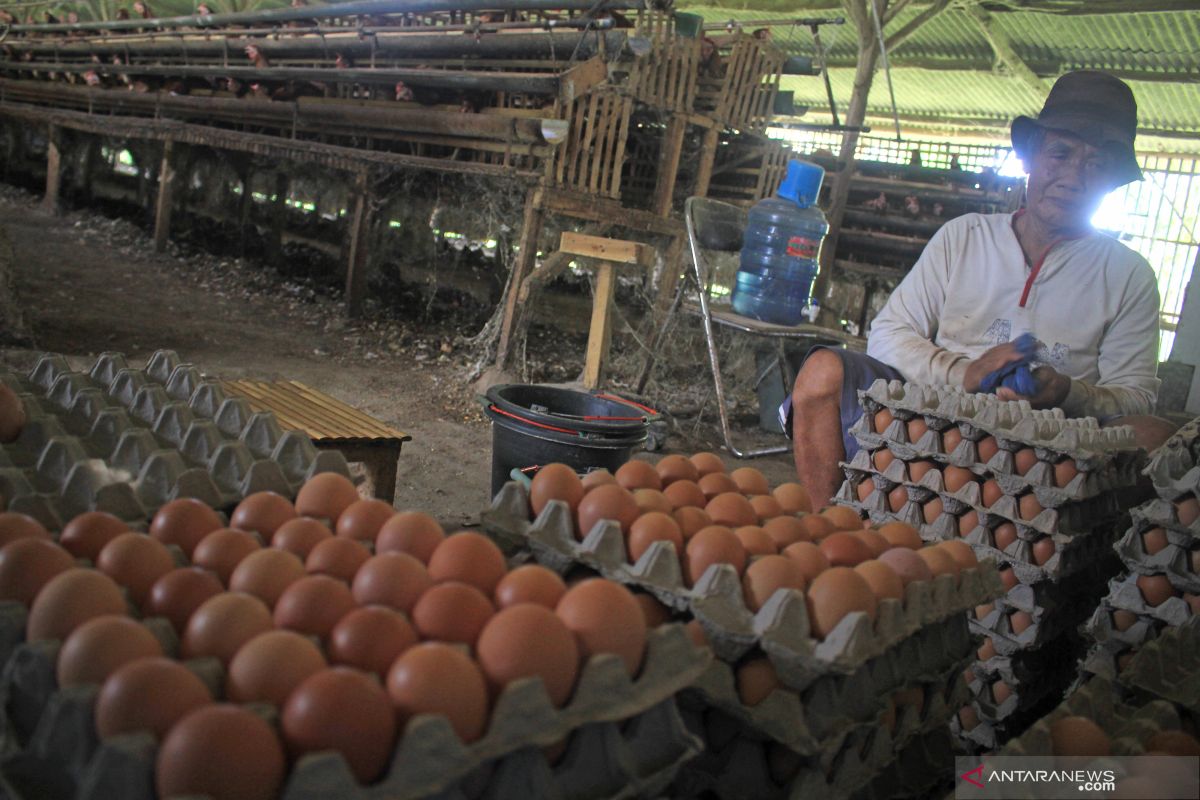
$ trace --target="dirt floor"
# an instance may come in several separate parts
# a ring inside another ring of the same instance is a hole
[[[332,395],[412,435],[400,461],[395,505],[429,512],[451,526],[471,524],[488,502],[491,455],[491,430],[472,389],[476,357],[462,342],[475,331],[457,330],[453,318],[423,325],[383,319],[348,322],[341,302],[256,264],[194,252],[157,255],[147,234],[133,223],[80,210],[53,217],[39,209],[37,196],[0,185],[0,223],[14,251],[13,288],[33,337],[32,347],[4,349],[0,355],[10,367],[29,368],[39,351],[67,354],[74,366],[86,367],[103,351],[123,352],[131,361],[144,360],[161,347],[174,350],[208,374],[222,378],[295,379]],[[663,453],[716,449],[719,436],[715,414],[701,412],[674,424]],[[774,484],[794,478],[790,455],[753,460]],[[530,337],[529,348],[553,337]],[[695,351],[696,369],[703,370],[703,354]],[[642,453],[638,456],[653,460],[661,454]]]

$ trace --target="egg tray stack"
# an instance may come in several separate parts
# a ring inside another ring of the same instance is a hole
[[[1131,696],[1147,699],[1161,699],[1172,703],[1183,713],[1189,715],[1193,721],[1200,721],[1200,617],[1193,617],[1181,625],[1164,629],[1160,635],[1139,649],[1118,676],[1118,683],[1130,691]]]
[[[637,679],[631,680],[620,657],[609,654],[594,655],[584,667],[571,700],[561,709],[553,707],[540,679],[526,679],[509,684],[495,701],[489,727],[481,740],[463,744],[444,717],[423,714],[409,721],[383,778],[369,787],[358,784],[340,753],[315,753],[302,757],[292,769],[280,798],[290,800],[450,797],[528,798],[532,797],[592,800],[660,795],[680,767],[696,755],[702,743],[687,731],[673,696],[705,670],[712,654],[694,646],[680,625],[670,624],[648,631],[645,660]],[[27,612],[19,602],[0,603],[0,641],[6,645],[0,683],[0,787],[8,783],[12,800],[108,800],[154,800],[154,767],[157,744],[150,733],[128,734],[98,742],[92,714],[99,686],[56,687],[55,666],[61,642],[21,642]],[[206,658],[184,662],[203,680],[218,702],[223,695],[225,673],[219,660]],[[166,619],[152,618],[141,621],[160,639],[169,657],[178,654],[178,638]],[[276,725],[279,710],[263,703],[247,706]],[[567,739],[564,754],[552,764],[543,749]]]
[[[1184,624],[1200,611],[1200,508],[1200,417],[1186,425],[1152,454],[1144,473],[1153,481],[1156,497],[1131,511],[1131,523],[1114,548],[1127,572],[1110,582],[1109,592],[1088,622],[1087,632],[1096,643],[1082,663],[1083,676],[1094,674],[1114,678],[1139,648],[1168,629]],[[1154,594],[1149,600],[1142,586]]]
[[[911,524],[927,542],[960,538],[972,546],[978,557],[1004,564],[1006,595],[972,613],[971,630],[988,638],[971,670],[974,698],[964,713],[969,729],[959,719],[953,724],[968,748],[992,749],[1034,719],[1048,697],[1068,686],[1077,652],[1041,649],[1048,643],[1067,637],[1058,647],[1081,647],[1070,632],[1084,620],[1119,566],[1108,556],[1127,509],[1138,496],[1138,477],[1144,458],[1128,428],[1101,428],[1094,419],[1067,419],[1060,410],[1034,410],[1025,402],[1006,402],[956,389],[879,380],[859,396],[865,413],[851,430],[862,448],[844,468],[846,479],[835,499],[880,523],[896,520]],[[1000,495],[985,506],[982,481],[994,481]],[[1030,450],[1037,460],[1018,469],[1017,453],[1028,459]],[[1006,690],[998,701],[990,691],[1000,680]],[[1001,525],[1012,541],[995,541]],[[984,439],[996,452],[979,452]],[[946,485],[949,471],[955,472],[955,485]]]
[[[848,615],[822,640],[812,639],[804,594],[788,589],[778,590],[755,614],[746,606],[742,583],[732,566],[713,564],[691,588],[685,585],[675,549],[667,542],[654,543],[634,565],[629,563],[619,523],[600,520],[581,542],[576,539],[569,507],[561,501],[550,501],[533,522],[526,487],[516,482],[506,484],[482,519],[485,527],[511,557],[526,553],[542,564],[563,574],[581,565],[612,580],[647,591],[669,608],[690,614],[699,621],[718,659],[693,688],[703,702],[744,727],[750,737],[773,742],[812,759],[813,767],[799,783],[820,772],[824,783],[826,767],[834,763],[847,765],[840,782],[867,781],[873,773],[891,763],[899,746],[928,727],[944,726],[953,710],[934,703],[923,713],[899,720],[888,734],[871,738],[871,747],[862,746],[888,715],[892,694],[919,682],[942,683],[961,674],[973,646],[964,611],[998,596],[1002,589],[994,565],[986,563],[962,573],[961,579],[949,575],[908,584],[904,603],[889,599],[881,601],[874,626],[861,611]],[[771,661],[781,685],[755,706],[743,704],[736,686],[734,663],[759,651]],[[824,789],[835,794],[846,786],[829,784]]]
[[[293,498],[303,482],[316,473],[332,471],[349,476],[345,458],[337,451],[319,451],[302,431],[283,431],[273,413],[253,411],[245,399],[226,397],[219,383],[204,380],[196,367],[181,362],[172,351],[157,351],[143,369],[130,368],[123,355],[103,353],[86,373],[73,371],[61,355],[43,355],[25,378],[0,369],[0,380],[16,392],[25,406],[27,422],[16,442],[0,447],[0,491],[9,501],[8,510],[29,514],[53,531],[78,513],[100,509],[134,524],[148,520],[159,506],[179,497],[194,497],[217,509],[231,507],[247,495],[266,489]]]

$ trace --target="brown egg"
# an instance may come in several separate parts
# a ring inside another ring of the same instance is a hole
[[[283,749],[274,731],[263,719],[248,711],[231,705],[219,704],[198,709],[179,722],[163,741],[156,760],[155,783],[160,798],[185,795],[252,800],[267,800],[276,796],[282,786],[286,767]]]
[[[750,658],[736,669],[736,681],[739,699],[746,706],[756,706],[762,702],[774,691],[782,687],[775,668],[766,657]]]
[[[993,536],[994,546],[1001,551],[1005,550],[1017,540],[1018,534],[1016,527],[1013,523],[1006,522],[999,525],[993,532]]]
[[[78,515],[65,525],[59,537],[59,544],[76,558],[86,558],[94,562],[105,545],[118,535],[129,531],[128,525],[114,515],[99,511],[91,511]]]
[[[729,476],[722,472],[716,472],[702,476],[698,482],[699,487],[709,501],[722,494],[740,494],[737,485]]]
[[[619,485],[604,485],[589,491],[580,502],[576,518],[577,528],[576,532],[577,538],[582,542],[600,520],[612,520],[619,523],[623,533],[628,533],[629,528],[638,516],[640,512],[632,494]]]
[[[908,463],[908,468],[909,480],[915,483],[919,483],[929,472],[937,470],[937,465],[933,462],[929,460],[916,460]]]
[[[335,537],[319,541],[313,548],[305,561],[305,570],[311,575],[327,575],[348,583],[352,582],[359,568],[369,560],[371,553],[360,541],[348,538]]]
[[[1033,623],[1032,617],[1029,613],[1022,611],[1014,611],[1009,614],[1009,624],[1013,633],[1019,635],[1029,628]]]
[[[638,604],[646,624],[647,629],[652,629],[671,622],[671,610],[664,605],[651,595],[644,593],[635,593],[634,597]]]
[[[121,666],[136,659],[163,656],[162,646],[149,629],[126,616],[107,615],[94,618],[77,627],[67,638],[59,652],[57,662],[57,681],[59,689],[84,684],[101,684]]]
[[[49,580],[33,601],[26,626],[26,638],[30,641],[64,639],[79,626],[93,618],[109,614],[127,614],[127,604],[117,584],[105,574],[95,570],[72,568],[60,573]]]
[[[503,555],[495,543],[483,535],[467,531],[460,531],[448,537],[437,547],[429,561],[428,572],[434,582],[459,581],[475,586],[487,597],[492,596],[497,585],[508,570]]]
[[[1003,493],[998,483],[993,479],[986,480],[982,487],[982,502],[984,507],[990,508],[999,500],[1003,497]]]
[[[192,613],[206,601],[224,590],[218,578],[207,570],[192,567],[176,568],[162,576],[153,584],[142,608],[146,617],[161,616],[167,619],[178,634],[182,634]]]
[[[567,504],[573,515],[584,495],[584,485],[574,470],[565,464],[555,463],[542,467],[533,478],[529,491],[530,505],[534,517],[539,516],[550,500],[558,500]]]
[[[435,550],[445,538],[444,530],[438,522],[426,514],[419,512],[408,511],[395,514],[382,526],[376,539],[375,553],[400,552],[409,554],[427,565]]]
[[[960,709],[957,715],[957,718],[964,731],[968,731],[972,730],[979,725],[981,721],[978,714],[972,706],[968,705]]]
[[[566,591],[566,586],[561,577],[552,571],[539,565],[527,564],[512,570],[498,584],[494,593],[495,604],[497,608],[505,608],[523,602],[534,603],[553,610]]]
[[[635,503],[638,507],[640,515],[650,512],[661,512],[670,515],[674,510],[674,506],[661,491],[646,488],[634,490],[633,495]]]
[[[108,543],[101,552],[97,560],[97,568],[126,588],[135,605],[141,606],[155,581],[176,567],[170,552],[158,541],[144,534],[129,532],[118,536]]]
[[[1122,609],[1115,609],[1111,615],[1113,626],[1116,630],[1122,632],[1127,630],[1138,621],[1138,617],[1135,613]]]
[[[690,461],[696,468],[701,478],[709,474],[718,473],[722,473],[726,470],[724,464],[720,457],[711,452],[704,451],[696,453],[690,457]]]
[[[1116,662],[1116,668],[1118,673],[1123,672],[1128,667],[1136,653],[1136,649],[1134,649],[1117,655]]]
[[[247,496],[235,509],[230,519],[230,527],[240,530],[257,532],[268,541],[283,524],[298,517],[295,507],[288,499],[274,492],[262,491]]]
[[[215,573],[223,584],[227,585],[235,568],[248,556],[262,547],[250,533],[240,530],[225,528],[209,533],[195,548],[192,560],[194,566],[207,569]]]
[[[810,541],[818,541],[836,529],[834,523],[827,518],[818,514],[810,514],[803,515],[798,518],[807,536]]]
[[[189,560],[196,546],[209,533],[223,527],[220,516],[211,508],[202,502],[193,498],[182,498],[167,503],[160,508],[153,518],[149,531],[150,535],[164,544],[174,544],[181,548]]]
[[[1024,495],[1019,498],[1019,512],[1022,519],[1027,520],[1031,520],[1041,513],[1044,509],[1034,494],[1031,492]]]
[[[492,602],[476,586],[456,581],[449,581],[432,586],[421,595],[412,610],[412,620],[422,639],[464,644],[474,646],[481,632],[496,610]]]
[[[1190,569],[1193,574],[1200,576],[1200,548],[1195,548],[1190,551],[1189,559],[1190,561]]]
[[[403,614],[382,606],[370,606],[353,610],[343,617],[334,628],[329,638],[329,656],[335,663],[356,668],[376,675],[382,680],[386,680],[390,665],[406,650],[419,642],[417,635]]]
[[[832,566],[851,567],[874,557],[873,549],[854,533],[841,531],[830,534],[820,541],[819,548]]]
[[[661,512],[650,512],[639,517],[630,528],[627,540],[629,564],[637,563],[655,542],[664,541],[672,544],[676,554],[684,553],[684,546],[682,532],[672,516]]]
[[[1143,549],[1147,555],[1153,555],[1165,549],[1169,543],[1165,532],[1160,526],[1146,530],[1141,536]]]
[[[295,506],[300,515],[328,521],[330,526],[334,527],[339,517],[344,510],[359,499],[358,491],[349,479],[336,473],[326,472],[311,477],[301,488],[297,496]]]
[[[742,544],[748,556],[756,556],[775,555],[778,551],[774,542],[760,526],[742,526],[733,531]]]
[[[27,418],[23,403],[19,396],[8,385],[0,384],[0,443],[12,443],[18,438],[26,423]]]
[[[835,505],[823,508],[820,514],[834,524],[836,530],[856,530],[862,528],[863,519],[859,513],[848,507]]]
[[[695,647],[701,648],[707,648],[709,644],[708,638],[701,624],[698,620],[694,619],[685,624],[685,631]]]
[[[733,471],[730,476],[736,485],[739,492],[745,495],[768,495],[770,491],[769,483],[761,471],[752,467],[741,467]]]
[[[915,551],[917,555],[925,561],[934,577],[945,575],[957,576],[960,568],[949,552],[936,546],[931,546]]]
[[[918,549],[924,545],[916,529],[906,523],[893,521],[886,523],[878,528],[877,533],[892,547],[903,547],[911,549]]]
[[[800,568],[807,584],[812,582],[820,573],[829,568],[829,561],[821,550],[816,544],[809,542],[798,542],[785,547],[781,554],[786,557],[795,561]]]
[[[575,636],[580,657],[583,663],[598,653],[613,653],[621,658],[630,677],[636,676],[642,663],[646,644],[646,631],[645,620],[640,607],[631,592],[620,584],[601,578],[583,580],[570,588],[557,605],[555,613]]]
[[[883,447],[873,453],[872,458],[872,463],[876,469],[881,473],[887,470],[887,469],[896,458],[889,448]]]
[[[498,696],[509,683],[525,677],[540,677],[554,706],[561,707],[566,703],[572,693],[578,672],[580,658],[576,637],[563,621],[553,612],[538,605],[525,603],[512,606],[497,613],[484,628],[477,643],[476,656],[493,694]]]
[[[762,524],[762,528],[766,534],[773,542],[777,550],[781,550],[785,547],[794,543],[807,540],[807,534],[800,520],[793,516],[785,516],[773,517]]]
[[[75,561],[71,554],[48,539],[36,538],[16,539],[0,549],[0,600],[13,600],[29,606],[42,588],[55,576],[75,566]]]
[[[663,484],[655,468],[647,462],[638,460],[631,460],[620,467],[614,475],[618,484],[631,492],[637,489],[646,488],[661,490]]]
[[[866,503],[868,499],[874,492],[876,488],[874,482],[868,478],[864,478],[855,488],[855,493],[860,503]]]
[[[1183,731],[1175,730],[1164,730],[1156,733],[1147,740],[1145,745],[1146,750],[1160,752],[1175,756],[1188,757],[1195,757],[1200,756],[1200,742],[1194,737]]]
[[[757,524],[758,517],[748,500],[742,495],[735,492],[728,492],[718,495],[710,500],[705,510],[717,525],[723,525],[733,528]]]
[[[875,559],[859,563],[854,569],[866,582],[879,602],[888,598],[904,601],[904,582],[896,572],[884,562]]]
[[[307,637],[295,632],[283,630],[271,630],[255,636],[240,647],[230,663],[225,683],[225,695],[228,700],[239,703],[263,702],[281,708],[292,691],[310,676],[328,666],[325,658],[318,647]]]
[[[957,565],[959,571],[973,569],[978,566],[978,560],[971,546],[959,540],[950,540],[941,542],[935,546],[951,556]]]
[[[958,527],[959,535],[963,537],[967,536],[979,526],[980,522],[978,513],[973,510],[967,510],[958,520]]]
[[[374,541],[383,525],[396,513],[391,504],[374,498],[357,500],[346,507],[338,517],[335,532],[336,536],[363,541]]]
[[[979,661],[983,662],[987,661],[996,655],[995,647],[992,638],[988,637],[984,641],[980,648],[978,649],[977,654]]]
[[[1180,524],[1184,526],[1191,526],[1200,516],[1200,503],[1194,495],[1189,495],[1175,502],[1176,515]]]
[[[807,583],[804,572],[797,561],[791,558],[779,555],[767,555],[752,562],[746,570],[742,583],[744,596],[747,607],[753,612],[757,612],[779,589],[792,589],[803,592]]]
[[[317,544],[327,539],[333,538],[333,532],[324,524],[316,520],[304,517],[291,520],[286,522],[276,531],[271,540],[272,547],[290,552],[302,560],[306,559]]]
[[[211,598],[203,603],[190,617],[182,637],[180,654],[185,659],[213,656],[227,666],[242,645],[259,634],[272,628],[271,612],[262,601],[251,595],[234,592],[226,592]]]
[[[995,603],[987,603],[975,607],[974,612],[975,619],[979,620],[983,620],[995,610]]]
[[[28,515],[8,511],[0,513],[0,548],[17,539],[30,538],[51,539],[50,535],[42,524]]]
[[[747,556],[745,549],[738,537],[727,527],[713,525],[696,533],[686,544],[686,556],[683,562],[685,580],[689,586],[694,585],[703,575],[711,565],[722,563],[731,565],[740,576],[744,572]]]
[[[681,455],[673,454],[664,457],[654,466],[665,488],[678,481],[696,482],[700,476],[699,469],[686,457]]]
[[[907,504],[909,497],[907,488],[903,485],[898,485],[889,491],[887,496],[888,502],[888,507],[893,513],[897,513]]]
[[[664,497],[676,509],[684,507],[694,507],[702,510],[707,503],[707,497],[696,483],[682,478],[671,483],[663,490]]]
[[[915,417],[908,421],[906,427],[909,442],[914,443],[918,442],[925,434],[928,430],[928,425],[922,417]]]
[[[478,665],[469,657],[452,646],[436,643],[423,643],[408,649],[391,665],[386,682],[388,694],[395,709],[399,726],[403,729],[412,717],[424,714],[438,714],[447,718],[458,737],[465,743],[473,742],[483,735],[487,723],[489,702],[486,680]]]
[[[585,494],[595,488],[605,485],[618,485],[614,476],[607,469],[594,469],[582,477],[581,481]]]
[[[1044,536],[1034,542],[1031,549],[1034,562],[1040,566],[1045,565],[1054,555],[1056,551],[1055,543],[1052,538],[1048,536]]]
[[[925,560],[918,555],[919,550],[912,550],[905,548],[892,548],[878,557],[879,561],[892,569],[905,585],[917,581],[932,580],[933,574]]]
[[[810,496],[806,488],[798,483],[782,483],[773,490],[772,495],[779,503],[786,514],[809,513],[813,510]]]
[[[229,587],[231,591],[242,592],[258,597],[270,608],[274,608],[279,598],[288,586],[307,575],[302,562],[293,552],[272,548],[255,551],[241,561],[230,576]]]
[[[988,435],[978,441],[976,447],[978,461],[985,464],[991,460],[999,450],[998,444],[994,436]]]
[[[873,421],[874,432],[880,434],[884,433],[891,424],[894,419],[892,412],[888,409],[884,408],[874,414]]]
[[[1066,756],[1108,757],[1111,753],[1111,743],[1107,734],[1091,719],[1077,716],[1069,716],[1057,719],[1050,725],[1051,751],[1054,756]]]
[[[859,611],[864,612],[873,624],[877,610],[877,600],[869,585],[863,577],[848,567],[833,566],[816,577],[809,586],[807,593],[807,601],[810,624],[814,638],[825,639],[848,614]]]
[[[409,614],[418,599],[433,583],[424,565],[414,557],[402,552],[390,552],[371,557],[360,567],[354,577],[351,587],[354,600],[361,605],[381,605]]]
[[[922,517],[927,524],[931,524],[941,517],[944,510],[944,506],[942,500],[938,497],[934,497],[922,505]]]
[[[700,530],[713,524],[710,516],[702,508],[684,507],[676,509],[672,516],[679,526],[685,542],[689,540]]]
[[[1141,575],[1136,579],[1136,583],[1147,605],[1151,607],[1157,607],[1168,599],[1179,595],[1165,575]]]
[[[758,518],[760,524],[777,517],[784,513],[782,507],[771,495],[763,495],[756,495],[750,498],[751,505]]]
[[[1019,582],[1012,567],[1011,566],[1007,566],[999,570],[999,574],[1003,587],[1007,590],[1011,590]]]
[[[963,468],[947,465],[943,471],[943,482],[946,491],[952,494],[958,492],[966,485],[975,480],[975,475],[968,470]]]
[[[864,542],[872,552],[872,558],[876,558],[892,546],[888,540],[882,536],[877,531],[870,529],[849,532],[854,536]]]
[[[1060,488],[1066,488],[1075,478],[1079,472],[1074,460],[1068,457],[1056,463],[1054,467],[1055,485]]]
[[[344,582],[325,575],[310,575],[289,585],[279,598],[273,612],[274,626],[321,638],[326,639],[338,621],[356,606],[352,593]]]
[[[212,703],[212,695],[198,676],[178,662],[166,658],[154,657],[130,661],[111,674],[101,687],[95,706],[96,729],[102,739],[129,733],[148,731],[161,741],[176,722],[196,709]]]
[[[1014,467],[1017,474],[1021,475],[1025,475],[1036,465],[1038,460],[1035,451],[1029,447],[1018,449],[1014,454]]]
[[[368,784],[380,777],[389,762],[396,734],[396,717],[387,694],[379,684],[361,671],[344,667],[334,667],[316,673],[305,680],[287,699],[281,715],[281,731],[291,757],[296,760],[305,753],[333,750],[342,754],[359,783]]]
[[[963,438],[961,431],[956,427],[951,427],[942,432],[942,452],[949,454],[953,453],[961,442]]]

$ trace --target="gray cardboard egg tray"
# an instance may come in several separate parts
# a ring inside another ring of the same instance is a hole
[[[1197,472],[1197,468],[1200,463],[1200,416],[1179,430],[1160,447],[1152,453],[1144,473],[1151,478],[1160,496],[1171,501],[1186,492],[1195,490],[1200,481],[1200,476]]]
[[[1196,542],[1191,536],[1168,528],[1164,528],[1168,542],[1167,546],[1155,554],[1146,553],[1142,537],[1145,531],[1153,527],[1161,527],[1142,520],[1131,526],[1113,548],[1130,571],[1140,574],[1165,574],[1175,589],[1190,593],[1200,593],[1200,576],[1192,571],[1191,554]]]
[[[943,681],[954,670],[962,671],[972,652],[973,642],[964,617],[959,615],[929,626],[847,676],[834,675],[820,678],[801,693],[781,686],[755,706],[747,706],[740,699],[736,686],[736,668],[722,661],[716,660],[688,691],[699,693],[711,705],[723,711],[746,726],[802,755],[814,755],[838,751],[843,740],[856,729],[877,726],[887,709],[887,698],[895,691],[908,684]]]
[[[948,728],[932,731],[911,741],[890,765],[875,776],[871,783],[854,794],[855,800],[897,800],[901,798],[917,798],[924,800],[942,795],[938,791],[939,784],[949,787],[955,776],[946,767],[953,764],[956,751]]]
[[[283,800],[314,800],[334,794],[345,798],[418,798],[446,790],[478,768],[524,748],[550,746],[584,725],[622,722],[646,713],[695,681],[713,659],[708,649],[695,647],[681,625],[670,624],[648,631],[644,663],[636,679],[630,679],[621,658],[611,654],[594,655],[583,668],[570,702],[560,710],[552,705],[539,678],[512,682],[493,704],[489,728],[481,739],[469,744],[462,743],[444,717],[420,715],[409,723],[385,779],[370,787],[359,786],[338,754],[316,754],[297,763]],[[77,778],[108,787],[153,772],[153,759],[140,761],[126,752],[111,757],[96,747],[91,718],[94,695],[57,692],[55,672],[59,642],[36,642],[16,645],[6,662],[0,684],[5,731],[0,731],[0,754],[15,752],[32,730],[34,746],[41,740],[51,743],[36,750],[38,758],[59,760],[95,772],[115,768],[130,770],[129,776],[75,772]],[[26,612],[18,603],[0,603],[0,641],[11,641],[23,636]],[[219,662],[202,658],[198,670],[217,699],[223,696],[224,675]],[[152,618],[144,623],[164,641],[164,652],[177,653],[178,641],[166,620]],[[98,758],[104,767],[87,766]]]
[[[1001,729],[1013,729],[1029,711],[1040,704],[1048,694],[1056,693],[1061,694],[1075,676],[1075,641],[1062,636],[1062,644],[1057,640],[1038,650],[1020,652],[1007,657],[997,656],[985,662],[977,662],[971,667],[975,675],[968,685],[971,691],[971,703],[981,720]],[[1013,692],[1001,702],[996,702],[990,688],[998,680],[1004,681]],[[980,745],[991,746],[977,736],[972,738],[968,732],[963,735]]]
[[[0,470],[0,491],[10,498],[10,509],[30,514],[54,529],[85,510],[105,510],[129,521],[146,520],[160,505],[178,497],[194,497],[216,508],[230,507],[248,494],[269,489],[292,498],[306,479],[324,470],[349,475],[344,457],[336,451],[318,451],[302,431],[282,431],[273,413],[254,413],[243,398],[226,398],[219,384],[202,380],[199,372],[169,351],[158,351],[144,370],[130,369],[120,354],[102,354],[88,373],[71,371],[63,356],[43,355],[26,380],[0,370],[0,379],[23,395],[29,421],[17,441],[4,447]]]
[[[1000,401],[991,395],[966,393],[959,388],[944,386],[939,387],[879,379],[867,390],[859,392],[860,403],[867,412],[850,432],[871,449],[888,443],[893,448],[914,448],[906,459],[932,457],[942,452],[939,446],[923,447],[926,443],[941,444],[936,437],[910,444],[903,426],[890,426],[886,432],[873,431],[873,415],[883,407],[908,417],[923,416],[936,432],[958,424],[966,440],[974,441],[988,434],[995,436],[1002,450],[1015,450],[1021,447],[1032,447],[1045,453],[1072,457],[1082,471],[1089,472],[1120,457],[1138,458],[1133,430],[1127,426],[1101,427],[1095,418],[1067,418],[1060,409],[1035,410],[1025,401]],[[957,465],[967,467],[979,464],[973,461]],[[899,436],[886,435],[894,430]]]
[[[1115,609],[1110,603],[1109,599],[1105,598],[1097,606],[1085,627],[1086,633],[1091,640],[1099,643],[1114,642],[1119,650],[1139,647],[1146,642],[1156,637],[1161,629],[1166,627],[1163,622],[1149,615],[1138,614],[1135,622],[1124,631],[1118,630],[1113,622],[1112,614]]]
[[[1158,606],[1148,606],[1136,583],[1138,574],[1126,574],[1110,580],[1109,587],[1110,591],[1104,602],[1113,608],[1128,610],[1136,614],[1152,619],[1169,626],[1183,625],[1192,616],[1190,606],[1182,597],[1176,596],[1170,597]]]
[[[1135,523],[1145,523],[1143,528],[1156,527],[1162,527],[1168,531],[1168,537],[1172,533],[1179,534],[1173,540],[1189,546],[1194,543],[1200,543],[1200,517],[1189,525],[1185,525],[1179,520],[1176,507],[1172,502],[1160,498],[1151,500],[1133,509],[1131,513]]]
[[[1194,617],[1181,625],[1166,629],[1157,638],[1141,647],[1117,679],[1120,684],[1148,695],[1166,700],[1186,710],[1195,716],[1200,716],[1200,617]]]
[[[550,501],[532,524],[527,491],[520,483],[510,482],[495,496],[491,508],[480,516],[483,526],[507,553],[528,549],[538,562],[562,574],[579,563],[610,579],[646,590],[670,608],[690,612],[700,621],[718,658],[734,663],[757,645],[769,656],[784,684],[800,691],[825,674],[848,674],[924,627],[999,596],[1001,589],[995,565],[986,563],[964,573],[960,582],[950,575],[907,585],[904,604],[890,599],[881,601],[874,626],[866,615],[857,611],[846,616],[824,640],[812,640],[804,595],[792,590],[778,590],[756,614],[746,608],[741,580],[730,565],[714,564],[689,588],[684,584],[679,558],[670,542],[654,543],[635,564],[629,565],[619,523],[600,520],[581,542],[575,539],[569,506],[561,501]]]

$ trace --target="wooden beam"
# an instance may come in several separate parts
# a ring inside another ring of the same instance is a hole
[[[978,5],[968,5],[965,10],[968,17],[988,41],[998,59],[1019,79],[1043,99],[1049,92],[1050,87],[1029,67],[1019,55],[1007,35],[992,25],[991,15]]]
[[[47,167],[45,189],[42,205],[43,210],[52,214],[59,213],[60,192],[62,171],[62,153],[63,139],[62,128],[58,125],[52,124],[48,126],[47,143]]]
[[[350,241],[346,269],[345,293],[349,316],[356,317],[361,315],[366,294],[367,281],[368,245],[371,224],[371,197],[368,172],[364,171],[355,175],[353,210],[350,232]]]
[[[892,21],[910,5],[912,4],[912,0],[894,0],[881,19],[881,23],[885,26]]]
[[[615,290],[615,268],[610,262],[602,262],[598,265],[593,302],[593,310],[591,320],[582,383],[587,390],[597,389],[602,381],[605,363],[610,346],[612,322],[612,309]]]
[[[531,187],[526,196],[522,226],[518,247],[517,257],[514,262],[505,299],[505,307],[497,349],[496,366],[502,370],[506,367],[514,337],[518,307],[519,290],[526,277],[534,269],[538,241],[544,219],[545,212],[543,208],[543,190]]]
[[[674,192],[687,124],[686,116],[679,114],[673,114],[664,133],[662,150],[659,159],[653,204],[654,213],[665,217],[671,214],[674,198]]]
[[[614,239],[565,230],[561,235],[559,251],[572,255],[598,259],[613,263],[646,266],[653,266],[656,256],[655,248],[641,242]]]
[[[937,0],[919,14],[895,32],[885,38],[885,45],[890,57],[894,50],[900,46],[928,22],[943,12],[950,5],[950,0]],[[894,68],[899,65],[896,59],[892,58],[891,64]]]
[[[176,146],[173,140],[169,139],[164,142],[158,178],[159,184],[155,213],[154,245],[157,253],[165,252],[169,239],[171,219],[174,205],[174,198],[177,181]]]

